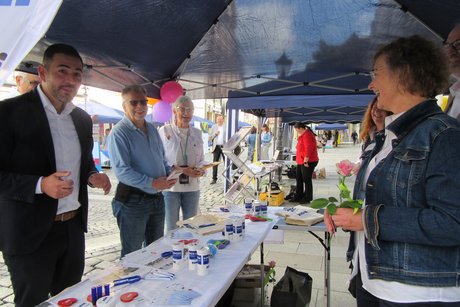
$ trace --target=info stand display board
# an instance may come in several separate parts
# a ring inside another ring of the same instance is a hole
[[[230,183],[230,187],[225,195],[225,201],[236,204],[243,202],[245,198],[249,198],[253,200],[258,199],[258,187],[260,178],[264,176],[269,175],[272,171],[265,171],[263,168],[259,173],[249,167],[246,159],[242,160],[239,155],[235,154],[235,150],[250,132],[252,128],[250,125],[239,129],[223,146],[222,151],[225,156],[236,166],[236,170],[234,170],[236,176],[231,176],[228,179],[225,175],[228,171],[231,165],[226,168],[223,173],[226,179]],[[236,179],[233,183],[232,180],[235,177]]]

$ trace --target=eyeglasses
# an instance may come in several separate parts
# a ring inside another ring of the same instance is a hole
[[[452,48],[456,51],[459,51],[460,47],[460,39],[459,39],[457,40],[456,40],[450,43],[446,42],[443,43],[444,48],[447,50],[451,48]]]
[[[376,77],[376,74],[375,70],[371,70],[370,72],[369,70],[369,76],[370,76],[372,81],[374,81]]]
[[[130,103],[132,107],[136,107],[139,103],[142,106],[146,106],[147,104],[147,100],[145,99],[142,99],[138,100],[130,100],[129,103]]]
[[[180,110],[181,113],[189,112],[193,112],[194,110],[194,108],[192,107],[181,107],[179,106],[175,108],[178,110]]]
[[[35,87],[39,85],[40,83],[40,81],[32,81],[27,79],[28,83],[32,86]]]
[[[374,81],[376,79],[377,75],[377,73],[382,71],[386,68],[384,68],[380,66],[376,68],[375,68],[370,71],[369,72],[369,76],[370,76],[372,81]]]

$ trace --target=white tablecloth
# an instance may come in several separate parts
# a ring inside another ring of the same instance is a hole
[[[251,222],[246,219],[246,230],[244,238],[238,242],[231,242],[224,250],[218,250],[217,254],[210,260],[209,274],[205,276],[199,276],[196,271],[190,271],[186,262],[182,269],[175,271],[171,268],[167,270],[176,273],[176,278],[170,281],[160,280],[145,280],[132,284],[111,288],[111,292],[118,302],[116,306],[163,306],[167,297],[177,290],[192,290],[197,292],[201,295],[193,300],[191,306],[214,306],[226,291],[241,269],[269,232],[276,223],[277,217],[269,216],[275,219],[271,222]],[[114,266],[92,275],[87,279],[55,296],[47,301],[51,306],[57,306],[57,302],[62,299],[72,297],[77,298],[78,302],[72,306],[80,306],[91,292],[93,286],[104,284],[113,271],[118,271],[127,266],[127,262],[116,262]],[[171,250],[171,244],[179,240],[164,237],[145,248],[128,255],[126,259],[131,259],[129,267],[133,267],[137,263],[141,266],[146,264],[147,260],[152,261],[160,256],[162,252]],[[136,291],[145,301],[141,304],[123,304],[117,299],[120,295],[130,291]],[[204,237],[195,236],[204,246],[209,239],[223,239],[222,233],[209,235]],[[143,267],[144,271],[128,273],[124,276],[130,276],[144,273],[150,267]],[[102,281],[104,274],[106,280]],[[169,259],[164,261],[173,261]]]

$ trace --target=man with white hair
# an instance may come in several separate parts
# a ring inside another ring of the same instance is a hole
[[[165,206],[162,191],[170,188],[175,185],[177,179],[167,179],[173,168],[166,162],[166,156],[162,141],[158,132],[152,123],[145,120],[147,113],[147,95],[145,89],[139,85],[128,85],[122,91],[122,104],[125,114],[121,121],[114,126],[108,138],[108,149],[111,160],[112,168],[119,182],[112,204],[113,212],[120,230],[121,250],[121,257],[150,244],[164,235]]]
[[[20,71],[16,71],[15,74],[15,83],[16,81],[17,90],[19,94],[23,94],[28,92],[32,90],[39,84],[40,84],[40,77],[37,75],[31,73]]]

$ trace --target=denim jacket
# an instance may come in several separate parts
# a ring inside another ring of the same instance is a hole
[[[460,286],[460,182],[459,178],[460,164],[460,123],[442,112],[434,100],[428,100],[407,111],[387,127],[398,137],[393,143],[393,150],[372,171],[366,184],[366,206],[363,211],[364,227],[368,236],[365,248],[367,267],[369,277],[415,285],[445,287]],[[364,171],[358,174],[355,185],[355,194],[363,179]],[[350,242],[350,248],[347,254],[347,258],[353,255],[354,244]],[[364,159],[362,169],[367,167],[369,155]]]

